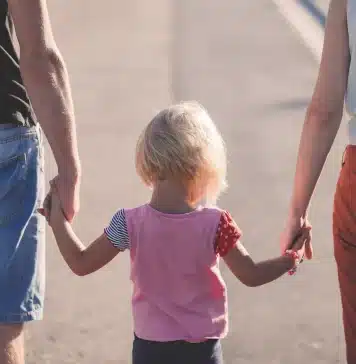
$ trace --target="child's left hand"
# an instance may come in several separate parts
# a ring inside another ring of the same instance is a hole
[[[45,199],[43,204],[43,208],[39,209],[39,211],[46,219],[49,225],[52,227],[53,223],[66,221],[66,219],[63,213],[57,189],[54,182],[51,182],[51,188]]]
[[[305,251],[305,244],[309,241],[310,243],[311,237],[311,231],[312,227],[310,223],[306,221],[305,225],[302,227],[298,236],[293,243],[293,244],[290,249],[291,250],[297,252],[299,259],[300,262],[302,262],[304,257]]]

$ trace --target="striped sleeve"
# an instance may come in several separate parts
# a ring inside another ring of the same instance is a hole
[[[109,226],[104,229],[104,231],[107,237],[112,243],[115,247],[122,251],[129,249],[129,236],[127,228],[125,213],[124,209],[121,209],[113,216]]]

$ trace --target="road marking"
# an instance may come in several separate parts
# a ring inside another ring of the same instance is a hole
[[[306,45],[310,50],[318,62],[320,62],[322,51],[324,34],[322,26],[315,19],[311,13],[306,10],[306,8],[295,0],[273,0],[278,9],[282,14],[290,25],[299,33]]]
[[[322,5],[319,0],[319,2],[317,6],[315,3],[316,0],[297,0],[314,18],[323,28],[325,28],[326,16],[327,8],[327,4],[324,0]]]

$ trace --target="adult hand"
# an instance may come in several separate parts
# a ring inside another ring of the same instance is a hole
[[[59,197],[57,188],[53,180],[50,183],[50,190],[47,195],[43,203],[43,207],[38,210],[46,219],[48,224],[51,226],[57,222],[63,222],[67,220],[64,214]]]
[[[283,232],[282,233],[280,241],[281,252],[282,254],[287,250],[293,248],[293,245],[296,240],[302,234],[304,235],[305,243],[305,258],[309,260],[312,259],[313,255],[312,240],[311,225],[306,218],[293,218],[289,219]]]
[[[75,178],[61,175],[62,174],[58,174],[51,182],[55,187],[60,201],[63,213],[66,218],[69,222],[72,222],[76,214],[79,210],[80,206],[80,201],[79,197],[80,193],[80,179],[76,177]]]

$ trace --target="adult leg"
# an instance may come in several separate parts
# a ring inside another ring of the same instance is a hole
[[[43,200],[43,177],[42,148],[36,128],[20,128],[0,129],[0,142],[1,146],[0,161],[0,235],[1,239],[0,250],[0,364],[24,364],[24,340],[23,327],[25,322],[42,319],[44,292],[44,222],[37,210]]]
[[[0,364],[25,364],[24,355],[24,341],[23,324],[0,324]]]
[[[334,199],[333,224],[334,250],[337,265],[339,282],[343,314],[343,320],[346,348],[347,364],[356,364],[356,265],[356,167],[356,147],[348,147],[345,154],[345,158],[339,178]]]
[[[347,259],[342,259],[340,252],[343,242],[337,241],[335,238],[338,252],[336,253],[338,257],[337,261],[339,282],[342,306],[342,311],[346,349],[347,364],[356,364],[356,280],[354,272],[350,274],[351,267],[347,261]],[[355,270],[355,265],[351,268]]]

